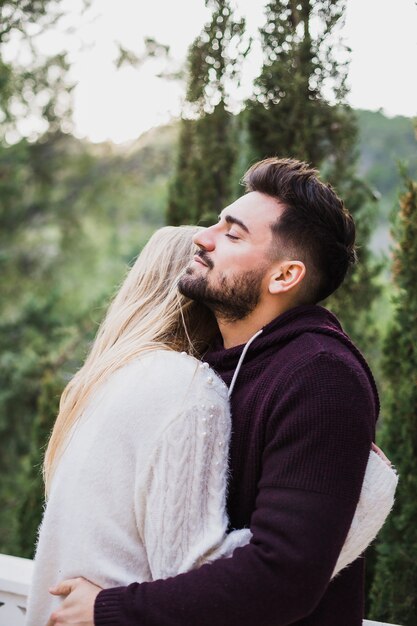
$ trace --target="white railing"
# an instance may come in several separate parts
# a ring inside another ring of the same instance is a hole
[[[26,610],[26,604],[33,568],[33,562],[29,559],[0,554],[0,626],[23,626]],[[364,620],[363,626],[393,626],[395,625],[385,624],[378,622]]]
[[[26,610],[26,603],[33,567],[33,563],[30,559],[26,559],[0,554],[0,626],[23,626]]]
[[[391,624],[378,622],[366,620],[363,621],[363,626],[397,626]]]
[[[363,620],[363,626],[397,626],[391,624],[378,622],[366,620]]]

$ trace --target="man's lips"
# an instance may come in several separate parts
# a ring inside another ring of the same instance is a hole
[[[193,259],[195,262],[200,264],[204,266],[205,267],[209,267],[207,263],[202,259],[202,257],[196,254],[197,255],[194,255]]]

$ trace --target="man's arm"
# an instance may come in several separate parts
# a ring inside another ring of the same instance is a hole
[[[389,461],[382,452],[373,443],[373,449],[370,454],[360,497],[350,529],[337,562],[332,578],[342,569],[358,557],[375,537],[392,507],[398,478]],[[75,579],[62,582],[56,589],[50,591],[56,595],[69,595],[60,608],[53,616],[46,626],[53,626],[60,617],[72,624],[83,624],[83,626],[94,626],[93,615],[95,599],[102,589],[83,579]],[[248,528],[240,531],[234,531],[227,536],[227,540],[231,540],[227,548],[224,541],[221,548],[210,556],[210,562],[246,544],[248,540],[242,542],[239,534],[244,533],[251,534]]]
[[[198,570],[165,580],[102,591],[97,597],[95,605],[95,626],[109,625],[184,626],[190,624],[197,626],[268,625],[272,623],[281,626],[297,621],[311,612],[324,594],[346,534],[351,514],[349,507],[327,496],[294,490],[264,489],[257,500],[257,510],[253,517],[252,531],[254,538],[249,546],[237,549],[231,559],[223,559]]]
[[[94,600],[94,626],[121,626],[201,626],[260,625],[271,624],[271,616],[275,616],[274,623],[280,626],[291,623],[309,613],[326,589],[339,548],[344,538],[344,529],[339,523],[349,513],[334,515],[334,502],[327,497],[317,499],[317,494],[294,490],[263,489],[257,501],[257,509],[253,516],[252,530],[255,538],[250,545],[235,550],[231,559],[222,559],[193,571],[169,579],[104,590],[97,595],[97,588],[82,578],[64,582],[53,591],[56,595],[70,593],[59,610],[55,612],[47,626],[62,624],[93,626],[91,619]],[[315,518],[314,532],[305,533],[305,519],[309,516]],[[333,545],[323,539],[323,533],[332,534]],[[338,528],[338,537],[334,538],[334,527]]]
[[[105,590],[98,595],[95,604],[95,625],[191,626],[253,626],[286,625],[298,620],[312,612],[324,594],[351,522],[359,496],[372,439],[375,413],[372,397],[362,378],[343,362],[323,353],[312,362],[295,372],[287,388],[278,391],[277,411],[270,421],[256,508],[251,520],[252,541],[249,545],[235,551],[232,559],[223,559],[194,571],[164,580]]]

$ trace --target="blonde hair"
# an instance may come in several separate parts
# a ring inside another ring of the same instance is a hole
[[[206,308],[178,293],[177,283],[196,248],[191,237],[201,229],[192,226],[168,227],[156,231],[141,252],[111,304],[104,319],[99,328],[94,342],[85,362],[66,387],[61,397],[59,410],[46,451],[44,465],[45,493],[49,492],[51,481],[71,430],[80,417],[90,396],[108,376],[144,352],[157,348],[188,352],[199,357],[206,348],[216,329],[214,318]]]

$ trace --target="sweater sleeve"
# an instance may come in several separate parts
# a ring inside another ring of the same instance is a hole
[[[192,569],[221,555],[228,555],[236,547],[249,542],[250,530],[235,531],[226,537],[228,522],[226,511],[226,497],[228,450],[230,434],[230,418],[226,401],[213,395],[204,405],[192,404],[165,429],[154,455],[146,496],[145,513],[143,517],[143,535],[152,579],[164,579]]]
[[[370,453],[359,501],[347,536],[335,567],[332,577],[336,575],[345,567],[354,561],[359,555],[363,553],[381,529],[394,504],[394,497],[398,481],[398,476],[394,469],[387,464],[379,455],[372,451]]]
[[[285,388],[276,390],[276,404],[269,421],[264,449],[262,471],[255,508],[250,525],[253,536],[250,544],[235,551],[231,559],[223,559],[169,579],[105,590],[98,595],[95,606],[95,624],[118,626],[182,626],[187,623],[196,626],[270,626],[285,626],[311,614],[325,592],[350,526],[359,497],[371,445],[375,418],[372,398],[362,379],[345,364],[324,354],[295,371]]]

